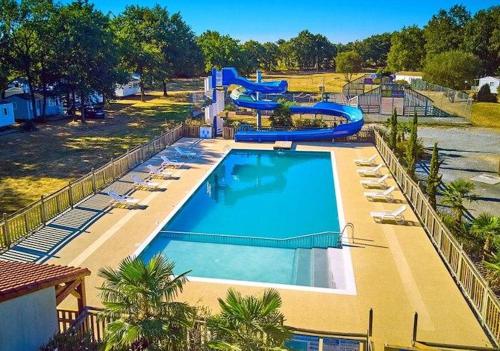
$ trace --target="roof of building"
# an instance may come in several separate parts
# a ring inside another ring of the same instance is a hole
[[[500,76],[486,76],[479,78],[481,79],[488,78],[492,78],[498,80],[500,80]]]
[[[0,302],[21,296],[32,292],[75,280],[82,277],[90,275],[90,271],[86,268],[81,268],[48,264],[41,264],[20,262],[0,261]]]
[[[18,94],[14,94],[7,96],[6,95],[6,99],[9,99],[14,97],[29,101],[31,100],[31,97],[29,93],[16,93]],[[43,97],[41,94],[35,93],[35,98],[38,99],[42,99]],[[50,98],[50,96],[47,97]]]

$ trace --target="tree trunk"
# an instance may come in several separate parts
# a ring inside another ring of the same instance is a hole
[[[30,97],[33,113],[32,114],[32,119],[35,120],[37,116],[36,107],[36,102],[34,90],[33,91],[32,79],[30,75],[27,75],[28,84]]]
[[[139,84],[140,88],[141,96],[141,102],[144,102],[145,96],[144,89],[144,85],[142,81],[142,79]]]
[[[47,97],[47,93],[45,84],[43,84],[43,88],[42,95],[43,95],[42,108],[41,115],[42,119],[46,117],[46,111]]]
[[[86,123],[85,114],[85,109],[84,96],[82,91],[80,94],[81,105],[80,107],[81,117],[81,121],[82,123]]]
[[[163,95],[164,97],[168,96],[167,89],[167,84],[165,80],[162,82],[163,86]]]

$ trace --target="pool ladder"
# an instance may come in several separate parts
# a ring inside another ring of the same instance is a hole
[[[353,223],[351,222],[347,222],[349,223],[346,223],[340,233],[340,235],[341,241],[345,231],[349,228],[350,228],[350,237],[351,238],[347,237],[348,241],[348,243],[353,244],[354,244],[354,236],[355,228]]]

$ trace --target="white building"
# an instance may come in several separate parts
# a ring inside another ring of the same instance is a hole
[[[140,76],[136,74],[132,74],[130,78],[129,82],[125,84],[121,85],[117,85],[115,89],[115,96],[118,97],[122,97],[131,96],[136,94],[140,92]]]
[[[490,88],[490,92],[494,94],[497,94],[498,90],[497,90],[500,84],[500,76],[487,76],[479,79],[478,82],[477,86],[474,87],[474,90],[477,91],[484,85],[488,85]]]
[[[417,72],[401,71],[402,72],[397,72],[395,75],[395,81],[401,81],[403,80],[411,84],[413,80],[422,80],[423,78],[423,76],[421,72]]]
[[[9,126],[14,124],[15,122],[14,111],[13,104],[10,102],[4,101],[0,101],[0,128]]]

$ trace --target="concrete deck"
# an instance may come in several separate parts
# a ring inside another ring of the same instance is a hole
[[[327,144],[297,143],[296,150],[329,150],[334,152],[341,189],[345,221],[355,225],[355,239],[351,249],[357,292],[355,296],[284,289],[280,290],[288,325],[311,329],[340,332],[363,332],[367,330],[369,309],[374,308],[374,340],[379,351],[384,343],[410,345],[413,315],[416,310],[419,314],[419,324],[418,335],[420,340],[454,344],[490,346],[489,341],[413,213],[408,209],[404,216],[409,220],[409,225],[375,224],[368,212],[376,210],[392,210],[407,202],[399,191],[395,193],[398,203],[369,202],[363,195],[363,190],[353,160],[372,156],[377,151],[372,145],[351,143]],[[247,144],[224,140],[205,140],[198,146],[202,151],[202,158],[188,163],[189,167],[173,171],[179,179],[161,180],[166,191],[134,191],[133,196],[140,199],[145,208],[132,210],[115,208],[105,213],[50,258],[49,263],[88,267],[93,273],[87,280],[87,300],[89,305],[100,306],[97,287],[102,283],[96,274],[102,266],[117,266],[121,259],[135,252],[148,236],[185,198],[219,160],[229,147],[271,149],[274,144]],[[196,304],[208,306],[213,312],[217,310],[217,298],[225,295],[230,285],[217,283],[189,282],[180,299]],[[264,288],[234,285],[245,294],[259,294]],[[162,162],[157,156],[147,162],[157,165]],[[134,171],[141,173],[143,165]],[[184,144],[190,140],[183,139]]]

